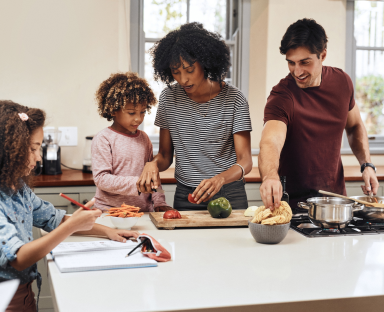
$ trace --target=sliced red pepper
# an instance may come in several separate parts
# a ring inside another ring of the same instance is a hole
[[[189,194],[188,197],[188,201],[193,204],[196,204],[197,203],[193,197],[192,198],[192,194]]]

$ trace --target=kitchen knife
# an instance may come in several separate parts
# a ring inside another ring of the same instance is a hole
[[[165,193],[163,189],[156,189],[152,188],[152,191],[155,192],[163,194]],[[138,195],[136,196],[138,196],[142,193],[138,191]]]

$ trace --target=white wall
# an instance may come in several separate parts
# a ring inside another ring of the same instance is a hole
[[[47,126],[78,126],[78,147],[62,147],[62,163],[81,169],[85,136],[96,133],[110,124],[98,115],[94,95],[98,85],[112,73],[122,69],[128,69],[127,55],[121,52],[127,51],[127,43],[119,41],[124,30],[120,25],[126,25],[120,14],[124,1],[114,0],[67,0],[63,1],[53,0],[0,0],[0,99],[9,99],[24,105],[41,108],[47,112]]]
[[[81,169],[85,136],[96,133],[111,123],[98,116],[94,96],[97,86],[112,73],[119,71],[127,71],[129,67],[129,21],[125,19],[129,14],[129,0],[0,0],[0,99],[10,99],[21,104],[45,109],[48,115],[47,126],[78,126],[78,147],[62,147],[62,160],[64,164]],[[288,26],[299,18],[310,17],[323,25],[329,38],[328,56],[324,64],[344,68],[345,58],[345,48],[346,0],[251,0],[250,75],[249,100],[253,126],[252,139],[252,148],[258,148],[263,124],[263,112],[267,97],[272,87],[288,74],[288,70],[284,56],[279,54],[280,41]],[[347,165],[357,163],[352,156],[344,156]],[[384,165],[384,157],[380,157],[378,164]]]

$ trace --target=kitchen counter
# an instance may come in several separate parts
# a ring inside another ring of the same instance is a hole
[[[63,173],[59,175],[40,175],[35,178],[35,186],[38,187],[61,186],[90,186],[95,185],[94,183],[92,174],[83,173],[82,171],[78,170],[63,170]],[[360,168],[357,166],[345,166],[344,169],[345,181],[363,181],[360,171]],[[160,173],[161,180],[163,184],[175,184],[176,182],[174,175],[174,167]],[[247,183],[261,183],[259,172],[257,167],[253,167],[250,173],[244,177]],[[377,176],[380,181],[384,181],[384,166],[377,166]]]
[[[265,245],[256,243],[247,228],[180,229],[171,231],[156,229],[146,213],[133,229],[151,235],[170,249],[174,261],[159,263],[158,267],[152,268],[95,271],[76,273],[60,273],[53,261],[48,259],[49,276],[56,310],[61,312],[88,311],[211,311],[257,311],[269,312],[276,311],[312,311],[378,311],[384,303],[384,235],[375,235],[340,237],[306,238],[290,229],[284,241],[277,245]],[[98,238],[80,236],[71,236],[66,241],[101,240]],[[98,222],[107,225],[112,225],[107,217],[99,218]]]

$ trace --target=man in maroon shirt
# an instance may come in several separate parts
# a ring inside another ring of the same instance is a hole
[[[290,73],[273,88],[268,98],[264,113],[264,127],[260,144],[259,167],[262,183],[260,189],[261,197],[266,207],[273,209],[279,206],[282,195],[282,187],[279,176],[286,176],[287,184],[286,189],[290,197],[290,205],[296,211],[298,201],[304,201],[310,197],[320,196],[318,189],[346,195],[344,177],[340,151],[343,132],[345,128],[352,151],[362,167],[362,174],[365,184],[362,188],[365,194],[372,192],[376,194],[379,186],[374,167],[371,163],[367,134],[357,105],[355,105],[353,84],[349,76],[340,69],[321,65],[327,54],[327,37],[323,27],[311,19],[302,19],[289,26],[281,42],[280,53],[285,55]]]

